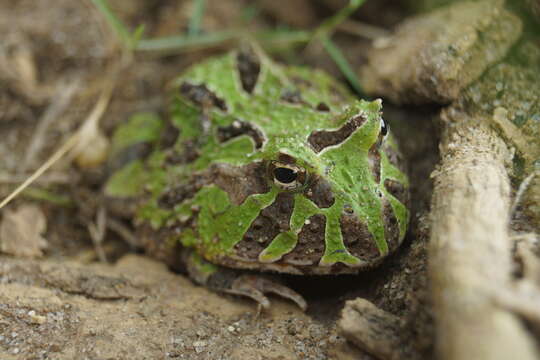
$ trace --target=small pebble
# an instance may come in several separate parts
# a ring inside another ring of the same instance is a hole
[[[61,351],[61,348],[59,344],[51,344],[49,347],[49,351],[53,352],[57,352]]]
[[[195,350],[196,353],[200,353],[204,351],[204,347],[207,345],[205,341],[195,341],[193,344],[193,346]]]
[[[43,324],[47,322],[47,317],[41,315],[37,315],[35,311],[33,310],[32,310],[28,312],[28,316],[30,317],[30,322],[35,324],[39,324],[39,325]]]

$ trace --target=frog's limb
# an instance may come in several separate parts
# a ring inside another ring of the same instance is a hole
[[[307,309],[307,304],[303,297],[291,289],[270,278],[260,275],[245,274],[238,277],[232,283],[231,288],[225,291],[229,293],[246,296],[251,298],[259,303],[264,308],[269,308],[270,305],[269,301],[263,294],[272,293],[288,299],[294,302],[304,311]]]
[[[257,302],[262,308],[267,309],[270,307],[270,302],[266,295],[270,293],[278,295],[284,298],[289,299],[295,303],[305,312],[307,304],[301,295],[289,288],[279,283],[278,280],[269,275],[250,274],[245,271],[226,268],[212,264],[206,261],[194,252],[186,249],[184,257],[188,274],[195,282],[216,291],[248,297]]]

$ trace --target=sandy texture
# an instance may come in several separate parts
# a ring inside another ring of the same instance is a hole
[[[183,277],[172,274],[161,264],[140,256],[125,256],[115,267],[105,265],[85,266],[75,263],[39,262],[0,258],[0,359],[83,359],[164,359],[171,358],[196,359],[293,359],[356,358],[359,354],[345,344],[333,328],[314,321],[295,307],[275,299],[272,309],[256,318],[253,303],[216,294],[194,285]]]

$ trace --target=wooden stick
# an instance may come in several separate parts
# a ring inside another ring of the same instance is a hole
[[[434,173],[435,182],[432,206],[432,221],[429,268],[432,285],[432,292],[437,328],[437,348],[438,358],[446,360],[470,359],[481,360],[514,359],[527,360],[538,359],[538,354],[532,337],[515,313],[497,304],[497,289],[506,292],[510,289],[512,268],[511,257],[512,244],[508,232],[508,225],[510,202],[510,184],[504,165],[511,157],[503,141],[486,124],[487,119],[475,119],[453,108],[442,113],[442,117],[446,124],[441,145],[442,164]]]
[[[339,331],[346,338],[363,350],[373,355],[378,359],[391,360],[403,360],[418,359],[420,355],[415,352],[410,339],[410,335],[403,327],[400,318],[378,308],[366,299],[358,298],[356,299],[347,301],[338,324]]]

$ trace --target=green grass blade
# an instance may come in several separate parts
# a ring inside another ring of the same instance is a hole
[[[316,36],[318,35],[322,37],[328,36],[333,33],[336,27],[340,24],[355,12],[366,0],[350,0],[348,5],[326,20],[317,28],[316,32]]]
[[[149,39],[141,39],[136,46],[135,50],[144,51],[179,51],[195,49],[214,46],[223,44],[225,42],[233,40],[239,37],[239,33],[236,31],[221,31],[221,32],[202,34],[191,36],[182,35]]]
[[[138,42],[135,49],[139,51],[173,52],[177,52],[221,45],[229,41],[237,41],[246,36],[245,32],[238,30],[223,31],[205,34],[199,34],[191,36],[182,35],[149,39],[143,39]],[[300,44],[308,42],[311,38],[311,33],[307,31],[296,31],[273,30],[257,32],[253,36],[255,40],[269,46],[276,46],[284,44],[288,45],[297,43]]]
[[[141,39],[143,34],[144,34],[145,29],[145,25],[143,24],[142,24],[138,26],[131,36],[130,43],[130,47],[131,49],[135,49],[136,48],[138,43]]]
[[[324,47],[335,63],[354,89],[358,94],[358,95],[362,95],[362,88],[356,74],[345,57],[341,51],[334,43],[329,37],[323,37],[321,40]]]
[[[111,26],[124,45],[125,46],[129,47],[131,39],[130,33],[125,25],[112,11],[109,7],[106,0],[92,0],[92,2],[96,7],[105,17],[110,26]]]
[[[194,10],[188,26],[188,35],[193,36],[200,33],[203,15],[204,15],[206,2],[205,0],[194,0]]]
[[[39,188],[29,187],[23,191],[22,195],[30,199],[46,202],[50,203],[54,205],[69,207],[75,205],[72,199],[68,196],[54,193],[51,191]]]

